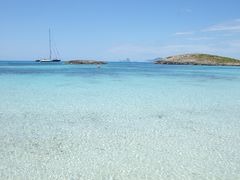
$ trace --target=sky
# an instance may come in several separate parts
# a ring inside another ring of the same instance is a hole
[[[0,0],[0,60],[32,60],[40,58],[48,57],[48,29],[51,28],[54,47],[57,47],[63,60],[76,59],[91,59],[112,61],[123,60],[127,58],[136,61],[150,60],[159,57],[164,57],[172,55],[190,53],[207,53],[240,58],[240,0],[20,0]]]

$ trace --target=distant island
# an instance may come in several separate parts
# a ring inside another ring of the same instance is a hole
[[[102,64],[106,64],[107,63],[103,61],[89,60],[68,60],[70,61],[65,61],[65,64],[98,64],[98,65]]]
[[[215,55],[205,54],[186,54],[182,55],[170,56],[164,59],[160,59],[155,61],[154,63],[157,64],[161,64],[178,65],[198,65],[217,66],[240,66],[240,60],[239,60],[232,58],[219,56]]]

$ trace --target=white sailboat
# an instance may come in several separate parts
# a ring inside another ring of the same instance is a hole
[[[39,59],[34,61],[39,62],[59,62],[62,61],[58,58],[52,58],[52,44],[51,35],[51,31],[49,28],[49,59]]]

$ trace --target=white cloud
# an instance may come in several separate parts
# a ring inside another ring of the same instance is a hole
[[[135,59],[139,59],[139,60],[152,58],[157,57],[163,57],[171,55],[179,54],[192,53],[215,53],[219,50],[217,48],[210,44],[205,45],[203,44],[177,44],[173,45],[153,46],[147,46],[129,45],[125,45],[114,47],[109,50],[110,53],[118,56],[122,55],[123,56]]]
[[[191,31],[187,32],[177,32],[173,35],[179,36],[192,35],[195,33]]]
[[[188,38],[187,39],[187,40],[198,41],[208,40],[215,39],[212,37],[190,37]]]
[[[240,32],[240,19],[237,19],[227,22],[219,24],[214,25],[206,28],[201,31],[205,32],[210,32],[221,31],[236,32]]]
[[[165,57],[170,55],[190,53],[205,53],[214,54],[239,58],[240,48],[240,38],[236,37],[236,32],[240,32],[240,19],[236,19],[231,21],[220,24],[218,24],[208,27],[203,30],[194,31],[178,32],[173,35],[181,37],[180,41],[163,45],[155,45],[157,46],[152,45],[132,44],[125,44],[113,47],[108,50],[109,54],[110,54],[114,57],[128,57],[132,59],[138,60],[142,60],[147,59],[158,57]],[[207,32],[215,32],[217,31],[221,32],[221,37],[212,34]],[[172,42],[172,40],[169,41]]]

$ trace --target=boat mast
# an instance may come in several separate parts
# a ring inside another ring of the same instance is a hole
[[[49,60],[53,59],[52,58],[52,54],[51,43],[51,31],[49,27]]]

